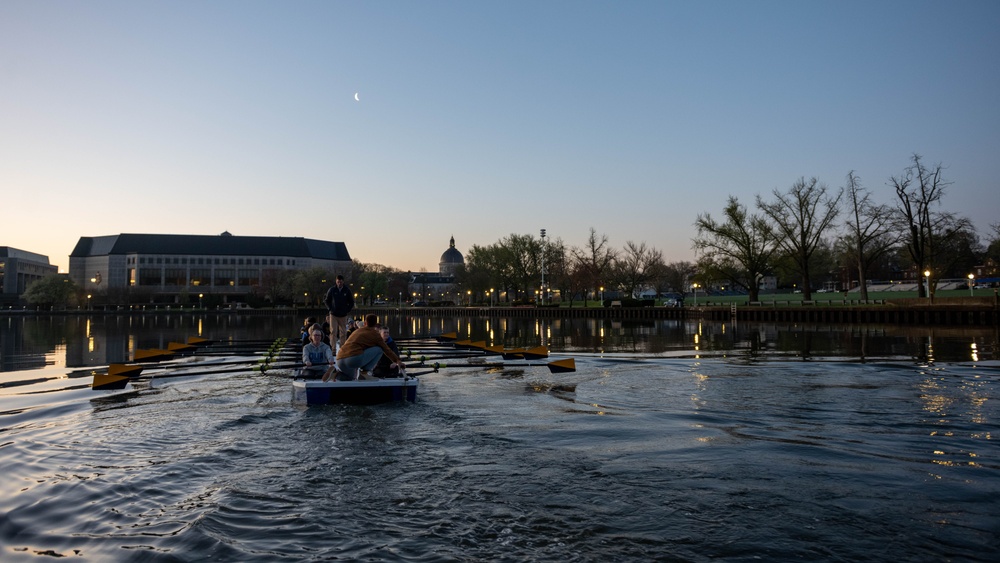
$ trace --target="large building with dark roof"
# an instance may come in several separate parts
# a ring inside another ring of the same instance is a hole
[[[334,273],[349,273],[352,263],[345,243],[293,237],[235,236],[225,232],[220,235],[125,234],[94,237],[81,237],[70,256],[69,277],[87,291],[141,290],[166,302],[182,294],[222,294],[229,302],[251,293],[284,271],[318,267]]]
[[[11,305],[19,302],[22,294],[31,283],[48,275],[59,273],[57,266],[50,264],[47,256],[42,255],[6,246],[0,246],[0,305]]]

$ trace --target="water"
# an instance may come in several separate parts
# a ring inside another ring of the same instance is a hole
[[[553,375],[542,365],[485,369],[450,367],[423,376],[417,404],[308,407],[292,403],[287,372],[226,374],[156,379],[123,392],[92,392],[88,368],[139,343],[165,343],[199,331],[248,340],[295,332],[297,319],[219,319],[131,322],[101,319],[21,320],[4,326],[2,351],[18,368],[0,373],[0,560],[26,562],[46,555],[121,561],[381,560],[392,561],[824,560],[993,561],[1000,553],[1000,450],[997,445],[999,384],[994,332],[866,327],[851,329],[681,324],[619,325],[582,320],[541,326],[533,321],[392,319],[397,335],[461,331],[476,338],[500,338],[511,344],[541,340],[576,359],[577,372]]]

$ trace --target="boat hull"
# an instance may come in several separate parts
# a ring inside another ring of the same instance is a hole
[[[403,401],[415,402],[419,383],[417,378],[404,377],[371,380],[343,381],[293,380],[293,400],[311,405],[334,404],[371,405],[383,403]]]

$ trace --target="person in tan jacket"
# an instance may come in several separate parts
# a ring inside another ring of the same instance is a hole
[[[376,315],[370,314],[365,317],[364,326],[357,328],[347,339],[341,347],[336,356],[336,371],[343,375],[337,377],[341,379],[352,380],[358,379],[360,371],[369,372],[373,370],[384,353],[392,361],[392,365],[402,370],[406,367],[393,350],[388,346],[380,333]],[[323,381],[327,381],[335,375],[331,369],[323,376]]]

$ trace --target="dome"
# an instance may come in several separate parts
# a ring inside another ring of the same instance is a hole
[[[450,247],[442,254],[439,265],[440,273],[443,274],[449,275],[453,274],[456,267],[460,265],[464,265],[464,258],[461,252],[456,249],[453,235],[450,240]]]

